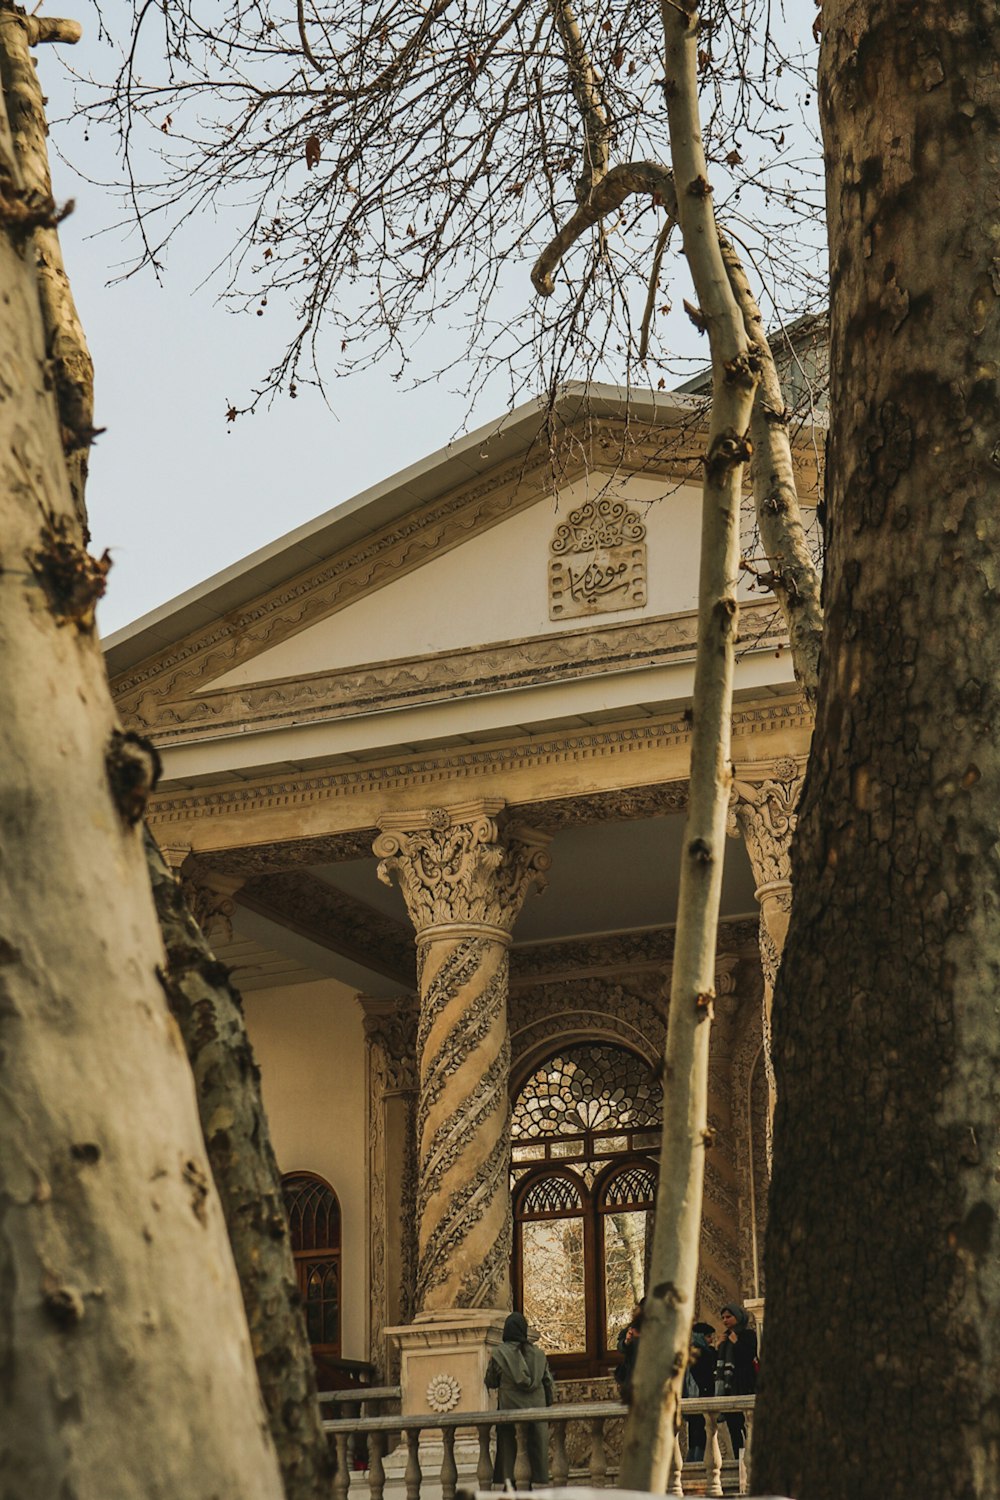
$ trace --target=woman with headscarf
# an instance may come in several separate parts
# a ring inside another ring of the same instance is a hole
[[[498,1410],[520,1410],[552,1405],[555,1396],[553,1379],[545,1356],[537,1346],[529,1341],[527,1322],[522,1313],[514,1312],[506,1320],[503,1330],[503,1342],[494,1348],[485,1376],[486,1388],[498,1390]],[[533,1485],[548,1485],[548,1424],[536,1422],[529,1425],[527,1447]],[[513,1484],[517,1445],[514,1425],[498,1424],[494,1481]]]
[[[715,1391],[716,1395],[754,1395],[757,1387],[758,1347],[756,1334],[749,1326],[749,1314],[740,1304],[725,1304],[720,1311],[724,1330],[718,1343]],[[723,1416],[731,1437],[735,1457],[739,1458],[741,1451],[745,1444],[745,1421],[742,1412]]]

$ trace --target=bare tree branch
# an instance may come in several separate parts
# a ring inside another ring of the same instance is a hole
[[[531,272],[532,283],[541,296],[550,296],[555,289],[554,272],[569,249],[585,232],[617,209],[633,194],[649,194],[656,207],[665,207],[672,220],[677,217],[677,202],[672,171],[657,163],[648,161],[623,163],[609,170],[601,182],[593,188],[587,201],[581,203],[572,217],[553,239],[538,258]]]
[[[649,276],[646,302],[641,327],[638,353],[641,360],[648,356],[650,334],[658,294],[663,258],[677,221],[675,216],[670,214],[664,224],[654,250]]]
[[[807,701],[815,707],[822,632],[822,611],[819,574],[807,541],[801,515],[788,430],[789,419],[774,358],[765,332],[761,313],[742,264],[731,242],[723,238],[719,245],[732,288],[743,315],[748,334],[761,360],[761,378],[753,409],[751,432],[754,452],[751,468],[757,522],[771,569],[767,582],[777,597],[788,628],[794,667]]]
[[[564,45],[572,90],[582,119],[584,134],[582,170],[576,184],[576,196],[579,203],[589,202],[593,189],[604,179],[608,169],[610,133],[607,111],[591,56],[584,44],[575,10],[569,0],[552,0],[553,15]]]

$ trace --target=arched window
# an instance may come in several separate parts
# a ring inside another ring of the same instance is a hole
[[[305,1313],[308,1335],[321,1377],[323,1361],[339,1359],[341,1346],[341,1299],[340,1260],[341,1228],[339,1203],[335,1191],[321,1178],[311,1173],[299,1172],[282,1177],[282,1186],[289,1223],[292,1252]]]
[[[559,1375],[570,1377],[603,1374],[618,1362],[617,1337],[644,1291],[662,1114],[662,1093],[643,1060],[624,1047],[602,1043],[581,1043],[563,1049],[536,1068],[517,1094],[512,1108],[512,1170],[515,1218],[513,1279],[516,1298]]]

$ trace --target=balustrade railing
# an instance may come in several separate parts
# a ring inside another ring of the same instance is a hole
[[[531,1477],[526,1434],[533,1422],[546,1422],[549,1428],[551,1485],[560,1489],[577,1483],[603,1489],[617,1477],[617,1462],[609,1462],[606,1442],[607,1424],[623,1421],[628,1409],[618,1401],[555,1404],[547,1408],[408,1416],[395,1415],[365,1416],[350,1414],[323,1423],[336,1448],[337,1466],[333,1499],[376,1500],[430,1500],[456,1500],[460,1476],[455,1452],[456,1434],[467,1433],[473,1440],[474,1464],[462,1478],[462,1490],[490,1491],[494,1473],[494,1436],[498,1426],[514,1426],[518,1440],[513,1480],[518,1491],[530,1489]],[[680,1438],[677,1442],[672,1495],[745,1493],[752,1441],[755,1397],[686,1398],[681,1404],[682,1421],[698,1415],[705,1419],[706,1440],[704,1460],[685,1464]],[[746,1433],[743,1463],[724,1459],[718,1433],[724,1417],[740,1413],[744,1417]],[[570,1423],[586,1431],[588,1453],[583,1465],[570,1462],[567,1434]],[[427,1439],[432,1439],[435,1473],[423,1467],[432,1458]],[[370,1392],[371,1398],[384,1398],[393,1388]],[[339,1406],[349,1393],[333,1393]],[[387,1476],[386,1461],[391,1455],[391,1471]],[[352,1392],[355,1402],[362,1393]],[[422,1463],[421,1440],[425,1439]]]

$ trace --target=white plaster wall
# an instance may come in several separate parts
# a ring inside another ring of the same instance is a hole
[[[366,1255],[367,1196],[365,1174],[365,1052],[361,1012],[353,990],[332,979],[249,993],[244,999],[248,1031],[261,1070],[263,1097],[281,1173],[304,1169],[325,1178],[338,1194],[342,1215],[342,1356],[353,1359],[367,1359],[366,1314],[368,1303]]]
[[[548,499],[466,541],[299,634],[248,661],[205,686],[231,686],[529,636],[544,635],[696,608],[701,491],[666,480],[633,475],[614,478],[594,471],[560,493],[558,508]],[[601,494],[635,503],[647,527],[647,607],[551,621],[548,615],[549,548],[555,529],[571,509]]]

